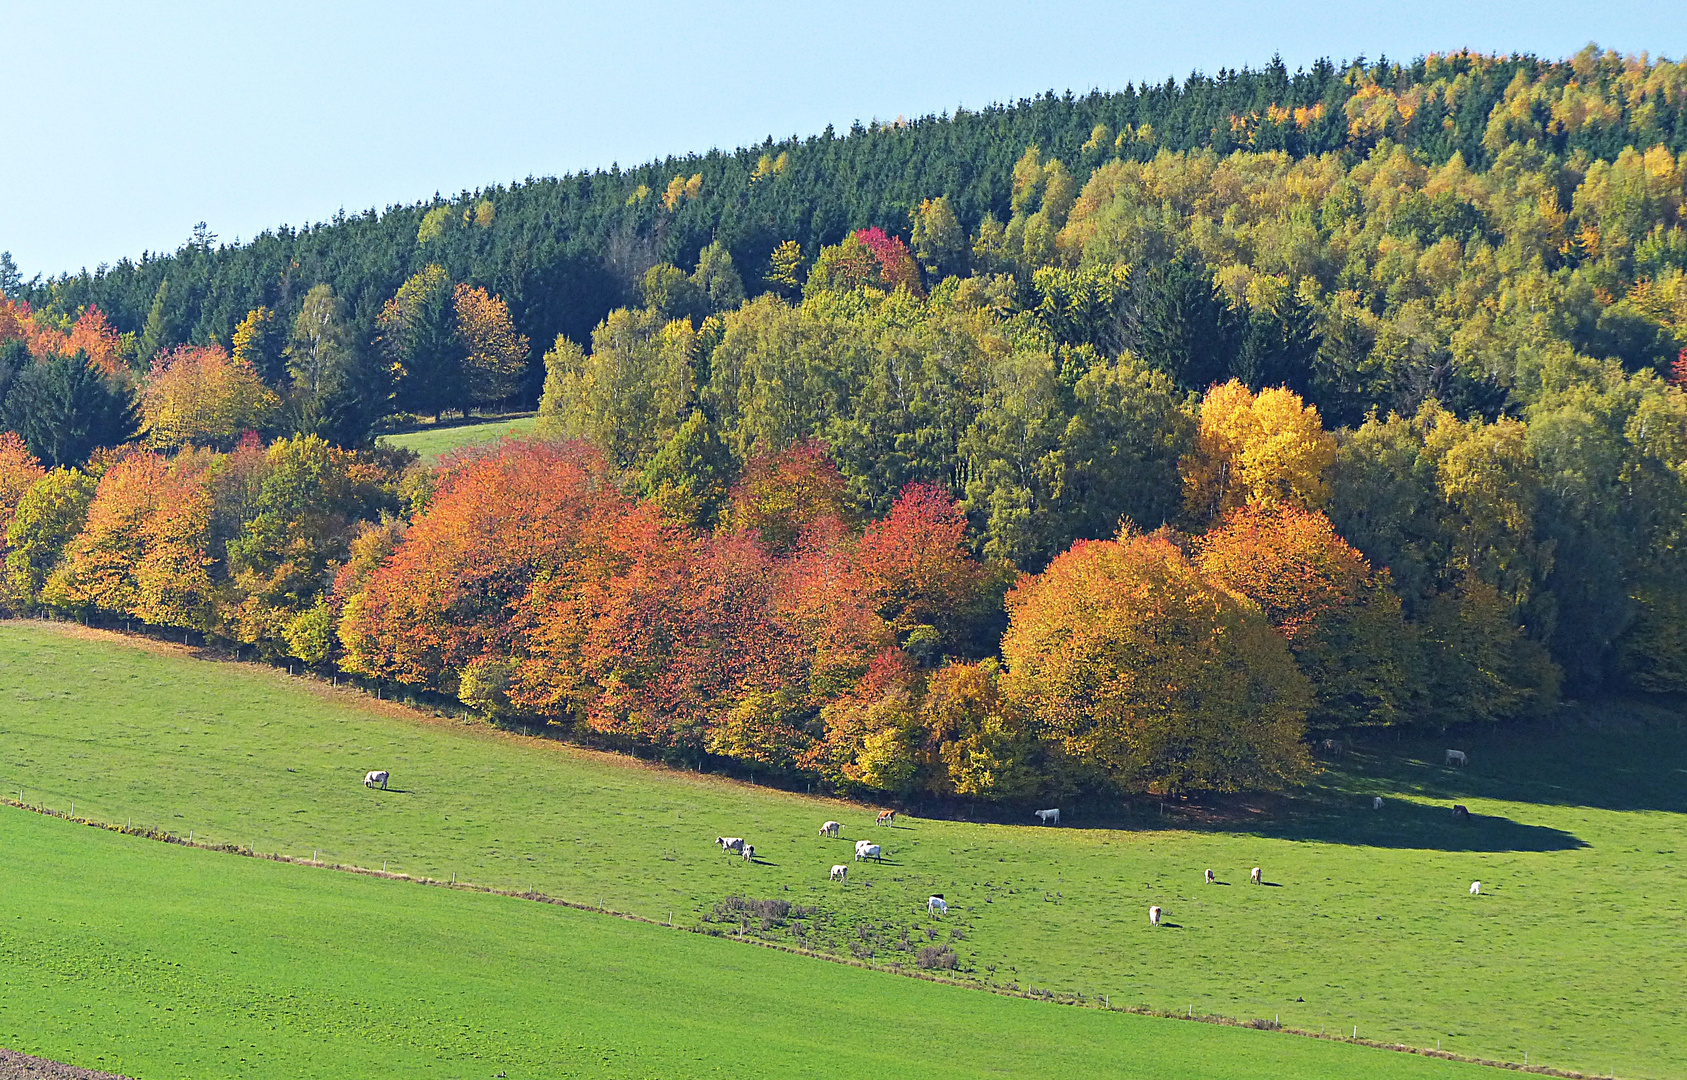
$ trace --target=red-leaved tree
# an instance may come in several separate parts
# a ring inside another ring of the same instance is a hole
[[[939,484],[915,483],[904,487],[885,518],[866,527],[854,557],[864,594],[904,646],[924,661],[935,661],[940,653],[957,651],[967,630],[976,624],[985,602],[986,573],[965,545],[966,520],[952,496]]]
[[[907,246],[900,238],[888,235],[878,227],[874,226],[854,232],[854,237],[870,250],[879,264],[880,275],[886,287],[892,290],[902,287],[919,296],[922,290],[918,268]]]

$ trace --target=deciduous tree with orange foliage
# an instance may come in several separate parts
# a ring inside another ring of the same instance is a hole
[[[206,455],[187,453],[176,455],[158,497],[158,506],[147,522],[144,532],[145,549],[135,572],[136,598],[131,613],[151,625],[205,631],[211,628],[213,617],[213,583],[211,579],[210,527],[213,505],[206,474],[211,463]]]
[[[1112,541],[1080,541],[1035,577],[1023,579],[1007,597],[1010,623],[1001,646],[1008,668],[1005,692],[1072,756],[1121,790],[1176,794],[1196,790],[1273,789],[1301,781],[1311,768],[1302,739],[1312,692],[1281,638],[1252,601],[1207,581],[1168,538],[1125,533]]]
[[[57,608],[130,616],[152,625],[204,631],[210,628],[212,615],[211,540],[212,494],[208,474],[215,461],[210,454],[184,453],[170,460],[149,452],[131,452],[110,465],[101,476],[82,529],[66,547],[62,560],[42,588],[41,600]]]
[[[557,585],[568,576],[585,572],[584,565],[628,510],[600,455],[584,443],[505,441],[484,452],[467,454],[450,464],[426,510],[415,518],[388,560],[367,576],[360,590],[345,598],[339,627],[345,671],[450,691],[464,665],[479,659],[508,660],[516,637],[516,619],[534,582],[542,578]]]
[[[0,299],[0,343],[11,340],[23,340],[33,357],[70,356],[81,350],[102,374],[109,377],[127,373],[121,350],[121,338],[99,307],[91,304],[80,311],[73,321],[67,316],[58,319],[44,312],[34,312],[27,302]]]
[[[39,461],[31,454],[21,438],[14,432],[0,432],[0,551],[3,551],[5,532],[23,494],[46,472]]]
[[[1196,541],[1196,566],[1210,580],[1257,602],[1272,625],[1287,639],[1292,654],[1312,684],[1316,700],[1308,721],[1317,728],[1392,723],[1401,718],[1413,669],[1413,639],[1402,617],[1399,600],[1390,589],[1387,571],[1374,572],[1366,560],[1338,534],[1323,513],[1284,506],[1275,509],[1243,508],[1229,512],[1217,526]]]
[[[748,760],[784,767],[805,740],[792,726],[777,701],[801,702],[800,654],[785,629],[769,616],[775,580],[771,558],[748,536],[700,537],[662,517],[652,506],[642,504],[607,524],[597,549],[578,572],[538,581],[523,606],[521,652],[512,697],[559,719],[579,718],[594,730],[663,750],[752,749]],[[752,727],[792,747],[785,755],[743,746],[748,732],[721,729],[729,719]],[[751,694],[761,699],[746,711],[739,706]]]
[[[903,488],[885,519],[867,525],[854,555],[865,594],[909,654],[925,664],[935,664],[943,654],[972,651],[978,643],[966,639],[981,624],[988,625],[992,582],[984,567],[972,557],[965,543],[966,520],[954,499],[940,485],[915,483]]]
[[[137,569],[146,550],[149,523],[158,507],[169,476],[169,461],[155,453],[130,453],[111,465],[101,476],[81,530],[67,546],[62,561],[43,588],[43,599],[56,607],[88,611],[101,610],[126,615],[133,615],[138,599]]]

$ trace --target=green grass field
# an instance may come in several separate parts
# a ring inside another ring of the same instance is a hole
[[[107,638],[13,623],[0,625],[0,783],[29,800],[88,816],[286,853],[554,895],[696,927],[729,895],[781,898],[820,908],[800,940],[810,947],[911,966],[917,947],[948,943],[961,958],[960,979],[1107,997],[1113,1004],[1281,1021],[1466,1054],[1628,1076],[1687,1075],[1687,1017],[1679,1005],[1680,958],[1687,949],[1687,871],[1677,850],[1687,818],[1687,733],[1676,716],[1462,740],[1474,764],[1457,772],[1434,763],[1442,744],[1382,741],[1331,770],[1312,793],[1238,823],[1168,828],[1151,818],[1120,828],[1091,827],[1077,814],[1061,829],[921,820],[875,829],[869,808],[672,772],[466,724],[419,719],[259,667],[196,660]],[[850,860],[851,843],[817,838],[818,823],[830,817],[886,846],[884,865],[853,864],[847,888],[828,884],[827,867]],[[710,842],[721,833],[749,837],[763,861],[754,866],[720,854]],[[391,769],[394,791],[370,792],[359,781],[368,768]],[[929,892],[948,896],[951,916],[936,926],[923,913]],[[1151,931],[1144,916],[1150,902],[1165,907],[1167,926]],[[1246,885],[1251,865],[1262,865],[1269,888]],[[1455,824],[1447,808],[1456,799],[1475,819]],[[1368,809],[1372,792],[1388,798],[1383,812]],[[1484,896],[1466,895],[1471,879],[1484,881]],[[1201,884],[1208,865],[1226,885]]]
[[[384,444],[413,450],[425,461],[431,461],[446,453],[459,448],[493,442],[507,436],[518,436],[530,433],[536,421],[533,415],[484,422],[425,428],[419,430],[382,436],[378,441]]]
[[[1285,1035],[1147,1018],[989,995],[558,907],[176,847],[7,808],[0,815],[6,873],[0,876],[0,946],[5,984],[0,1000],[0,1044],[140,1078],[464,1077],[896,1077],[1315,1077],[1413,1078],[1475,1076],[1481,1067]]]

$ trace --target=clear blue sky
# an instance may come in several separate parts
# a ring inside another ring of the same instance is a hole
[[[1082,91],[1263,63],[1279,52],[1292,69],[1324,56],[1408,57],[1463,47],[1564,57],[1587,43],[1678,59],[1687,53],[1687,20],[1681,0],[1414,0],[1277,4],[1230,0],[1140,2],[716,3],[358,3],[97,3],[0,0],[0,63],[7,109],[0,164],[0,240],[28,277],[179,246],[201,219],[225,242],[263,230],[515,179],[621,164],[872,120],[975,107],[1055,89]]]

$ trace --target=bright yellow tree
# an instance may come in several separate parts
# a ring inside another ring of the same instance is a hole
[[[272,422],[280,405],[279,397],[264,383],[251,363],[230,357],[218,346],[182,346],[156,357],[142,390],[141,400],[149,445],[171,449],[191,444],[228,447],[245,432],[262,429]]]
[[[1180,465],[1184,480],[1185,512],[1193,524],[1205,524],[1228,510],[1244,507],[1268,509],[1283,506],[1318,510],[1327,500],[1329,491],[1323,475],[1336,458],[1336,439],[1324,429],[1316,407],[1305,404],[1298,394],[1283,388],[1266,388],[1256,395],[1236,379],[1210,389],[1201,403],[1195,448]]]
[[[469,401],[479,406],[508,398],[517,392],[526,369],[530,350],[529,338],[516,332],[505,301],[481,288],[460,284],[455,289],[454,299],[458,333],[464,349],[464,374]]]

